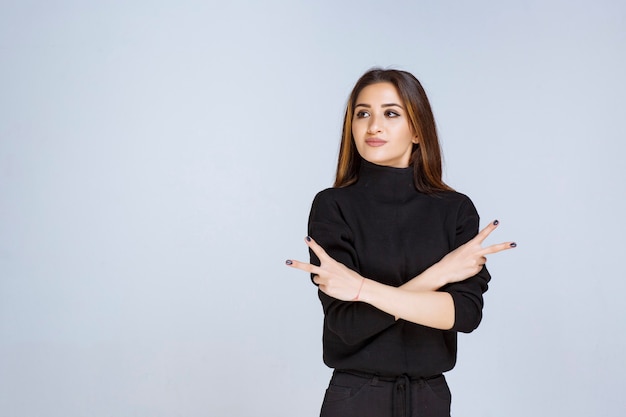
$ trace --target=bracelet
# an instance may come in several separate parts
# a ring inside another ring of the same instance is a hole
[[[362,279],[358,292],[356,296],[352,301],[359,301],[359,297],[365,280],[365,277],[362,277]]]

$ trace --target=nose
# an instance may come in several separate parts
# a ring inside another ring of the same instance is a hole
[[[378,117],[374,115],[371,115],[369,119],[368,127],[367,132],[369,134],[373,134],[380,133],[382,130],[382,125]]]

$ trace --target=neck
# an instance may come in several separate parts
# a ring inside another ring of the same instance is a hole
[[[413,167],[397,168],[377,165],[362,159],[361,163],[357,185],[366,189],[366,192],[374,198],[383,201],[403,201],[407,198],[415,194],[416,190],[413,179]]]

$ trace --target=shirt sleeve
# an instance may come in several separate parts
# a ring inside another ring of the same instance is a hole
[[[391,315],[380,310],[366,303],[341,301],[318,291],[325,315],[325,326],[345,343],[349,345],[355,345],[363,342],[395,324],[395,318]],[[314,198],[309,218],[308,232],[311,237],[335,260],[343,264],[354,271],[359,272],[358,258],[353,241],[353,235],[345,220],[338,203],[328,193],[322,192]],[[319,258],[310,250],[310,263],[320,266]]]
[[[483,294],[488,290],[488,282],[492,278],[484,265],[482,269],[478,274],[463,281],[447,285],[441,290],[447,292],[452,296],[455,309],[455,323],[451,330],[468,333],[477,328],[480,323],[482,318],[483,300]],[[479,217],[475,207],[468,197],[460,207],[457,217],[457,222],[454,249],[462,245],[472,239],[478,233],[479,221]]]

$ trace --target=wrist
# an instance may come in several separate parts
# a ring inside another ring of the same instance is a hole
[[[434,289],[437,290],[449,283],[448,282],[448,278],[446,274],[445,269],[439,261],[425,271],[424,274],[426,275],[425,279],[429,281]]]
[[[353,301],[361,301],[360,297],[364,282],[365,282],[365,277],[361,277],[361,281],[359,286],[358,291],[356,295],[352,300]]]
[[[364,277],[363,277],[361,282],[361,286],[358,298],[358,302],[359,301],[370,304],[372,303],[372,287],[373,281]]]

